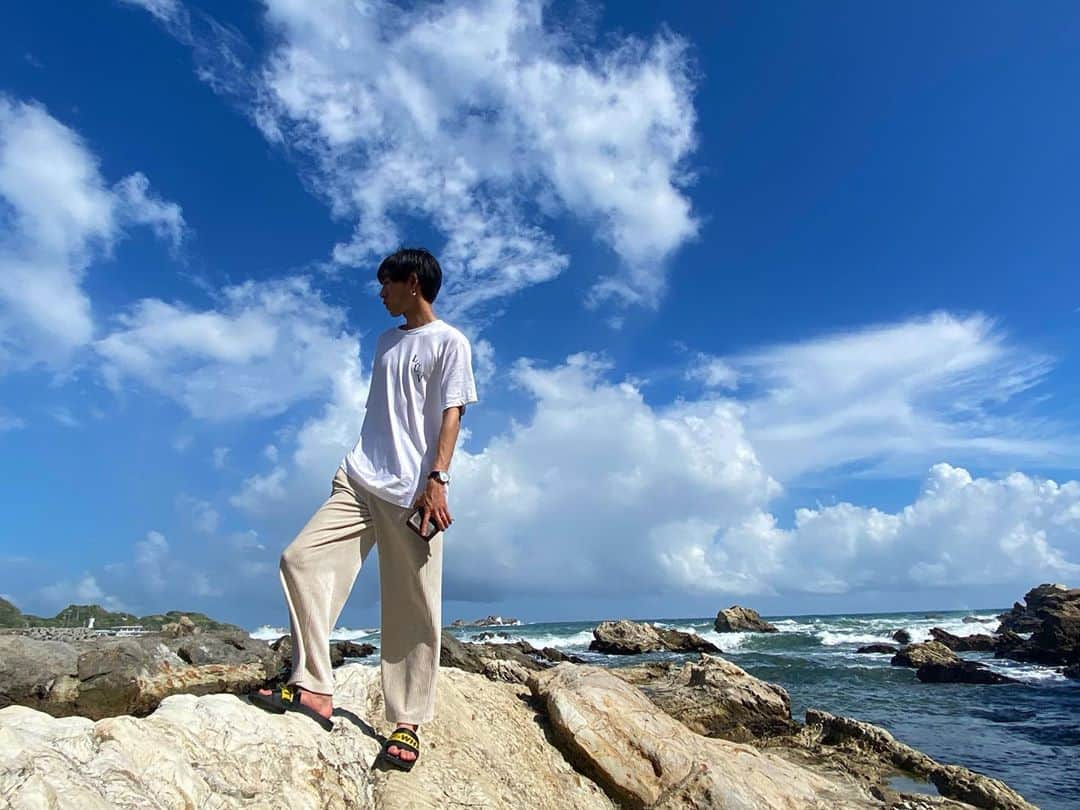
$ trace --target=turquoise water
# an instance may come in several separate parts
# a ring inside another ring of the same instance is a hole
[[[712,618],[646,619],[658,625],[697,633],[721,647],[725,656],[757,677],[782,685],[791,695],[793,715],[800,720],[808,706],[884,726],[900,740],[944,762],[958,764],[1003,780],[1045,810],[1064,810],[1080,807],[1080,769],[1073,767],[1080,750],[1080,682],[1067,680],[1050,668],[994,660],[990,655],[962,654],[1022,681],[1013,685],[921,684],[912,669],[889,666],[889,655],[857,655],[855,648],[870,643],[892,643],[891,632],[907,628],[914,641],[928,640],[930,627],[940,627],[959,636],[994,630],[997,610],[973,613],[955,612],[886,614],[770,617],[780,634],[715,633]],[[522,638],[537,647],[549,646],[574,653],[598,665],[616,667],[652,660],[684,660],[697,655],[666,653],[635,656],[609,656],[587,651],[597,620],[577,622],[533,623],[504,627],[454,629],[454,635],[467,642],[483,632],[507,633],[511,642]],[[333,637],[358,639],[378,645],[376,629],[350,630],[342,628]],[[281,628],[265,628],[255,633],[276,638]],[[964,615],[975,615],[986,623],[962,623]]]

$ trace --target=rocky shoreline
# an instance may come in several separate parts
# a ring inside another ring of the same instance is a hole
[[[206,631],[181,618],[154,632],[128,638],[89,636],[82,630],[54,635],[22,628],[0,634],[0,797],[15,807],[64,802],[59,806],[182,806],[381,807],[407,795],[416,807],[441,807],[461,802],[497,807],[528,806],[527,796],[551,796],[550,807],[752,807],[1031,808],[1030,804],[1000,781],[933,759],[896,741],[883,728],[809,708],[803,724],[792,717],[787,691],[749,675],[702,637],[626,620],[603,622],[594,629],[593,650],[619,656],[654,651],[695,653],[697,658],[610,668],[594,666],[554,648],[538,649],[527,643],[466,643],[443,630],[438,716],[422,735],[428,748],[420,766],[409,776],[382,774],[374,761],[382,722],[378,665],[347,664],[337,671],[339,719],[331,736],[303,718],[266,716],[239,695],[288,676],[289,637],[266,644],[242,633]],[[999,676],[956,652],[988,652],[1075,667],[1079,590],[1040,585],[1002,623],[1001,634],[958,637],[937,629],[930,642],[903,645],[891,652],[893,664],[913,667],[923,682],[1000,683]],[[269,772],[243,746],[266,747],[296,737],[288,755],[313,764]],[[717,623],[772,633],[754,612],[735,606],[719,613]],[[938,796],[898,792],[890,785],[897,774],[935,785]],[[373,646],[339,642],[333,663],[373,654]],[[215,729],[225,729],[236,739],[231,748]],[[1035,625],[1028,639],[1009,629]]]

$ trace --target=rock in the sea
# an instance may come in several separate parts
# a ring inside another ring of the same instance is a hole
[[[955,652],[993,652],[997,647],[998,639],[986,634],[975,634],[967,636],[957,636],[941,629],[935,627],[929,631],[932,638]]]
[[[988,624],[999,620],[991,618],[983,618],[975,616],[966,616],[962,618],[962,623],[966,624],[977,623]]]
[[[909,644],[911,641],[911,637],[910,632],[905,629],[898,629],[892,634],[892,638],[896,641],[902,644]]]
[[[451,667],[488,676],[498,672],[500,680],[508,672],[518,672],[517,668],[503,668],[493,667],[490,662],[495,661],[510,661],[516,663],[520,669],[526,671],[537,670],[549,665],[545,660],[543,664],[516,644],[502,644],[462,642],[447,631],[443,629],[440,650],[440,666]]]
[[[961,807],[970,806],[992,810],[1038,810],[1002,782],[959,766],[940,764],[925,754],[898,741],[886,730],[871,724],[809,708],[806,713],[806,726],[795,741],[803,744],[808,751],[832,766],[857,778],[879,784],[897,771],[932,782],[942,796],[960,803]],[[935,804],[893,804],[889,807],[921,807],[940,806]],[[912,797],[920,801],[930,801],[929,796]]]
[[[859,654],[895,654],[899,651],[895,646],[886,644],[871,644],[860,647],[855,652]]]
[[[588,649],[604,653],[624,655],[638,654],[662,650],[685,652],[721,652],[717,646],[697,635],[627,620],[601,622],[593,631],[594,638]]]
[[[1068,678],[1080,680],[1080,662],[1069,666],[1064,669],[1062,674]]]
[[[509,640],[511,638],[510,634],[501,631],[495,632],[486,631],[476,635],[474,639],[476,641],[484,641],[497,638],[501,638]]]
[[[693,730],[706,736],[722,738],[736,742],[746,742],[768,736],[793,733],[799,726],[791,719],[789,694],[781,687],[758,679],[725,659],[702,653],[698,661],[680,664],[653,664],[637,667],[618,667],[611,670],[613,674],[635,685],[660,708]]]
[[[511,617],[504,617],[492,615],[470,622],[460,619],[456,619],[449,625],[453,628],[473,626],[499,626],[520,624],[518,619]]]
[[[931,641],[932,642],[917,643],[901,648],[891,660],[890,665],[916,668],[928,663],[939,663],[946,664],[959,660],[954,652],[939,642]]]
[[[961,683],[984,684],[998,684],[1017,683],[1016,679],[994,672],[981,663],[970,661],[960,660],[948,663],[927,663],[920,666],[915,674],[918,680],[925,683]]]
[[[751,746],[698,735],[654,705],[642,692],[602,667],[562,665],[530,676],[528,685],[545,710],[555,743],[578,769],[601,785],[618,806],[629,808],[756,808],[761,810],[803,808],[867,808],[880,806],[865,788],[851,780],[831,778],[792,763],[774,753],[762,752]]]
[[[775,633],[780,631],[774,625],[762,619],[756,611],[733,604],[730,608],[719,611],[714,623],[714,627],[717,632],[754,632]]]
[[[376,649],[374,645],[367,643],[359,644],[350,640],[337,641],[332,643],[335,648],[342,654],[343,658],[362,658],[373,654]]]
[[[996,654],[1000,657],[1052,666],[1068,666],[1080,662],[1080,589],[1069,589],[1059,585],[1042,585],[1028,593],[1025,599],[1028,605],[1024,620],[1034,617],[1038,622],[1032,631],[1030,638],[1017,644],[1015,636],[1000,640]],[[1002,627],[1008,623],[1003,618]]]
[[[1008,612],[999,615],[1000,625],[998,629],[999,633],[1007,630],[1017,633],[1032,633],[1042,625],[1042,619],[1038,614],[1046,599],[1059,595],[1069,590],[1065,585],[1045,583],[1030,590],[1024,597],[1024,603],[1015,602],[1012,609]]]

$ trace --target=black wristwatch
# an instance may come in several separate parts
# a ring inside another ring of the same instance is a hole
[[[429,479],[433,479],[444,485],[448,485],[450,481],[450,477],[447,472],[435,470],[430,473],[428,477]]]

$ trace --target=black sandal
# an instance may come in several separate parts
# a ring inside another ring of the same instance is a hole
[[[333,728],[332,721],[300,702],[300,688],[289,685],[279,687],[269,695],[262,694],[257,691],[249,695],[251,702],[258,707],[275,714],[283,714],[287,711],[293,711],[301,713],[315,720],[325,730],[330,732]]]
[[[420,742],[417,732],[407,727],[402,726],[397,728],[384,742],[380,754],[387,762],[404,771],[409,771],[418,760],[420,752],[419,748]],[[391,745],[395,745],[400,749],[409,750],[415,754],[416,758],[410,761],[391,754],[388,749]]]

